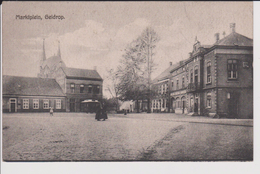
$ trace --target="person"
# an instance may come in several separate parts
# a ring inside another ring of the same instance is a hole
[[[50,107],[50,115],[53,116],[53,109],[54,108]]]
[[[101,117],[101,113],[102,115],[101,110],[101,105],[98,105],[96,109],[96,114],[95,119],[98,121],[100,121]]]
[[[101,110],[101,116],[103,119],[104,122],[107,118],[108,119],[106,110],[106,106],[103,102],[103,106]]]

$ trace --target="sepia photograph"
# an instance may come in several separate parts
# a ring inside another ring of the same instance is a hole
[[[14,2],[2,2],[2,90],[2,163],[23,162],[208,162],[254,162],[254,149],[253,122],[254,114],[253,97],[253,2],[194,2],[190,1],[100,2],[58,2]]]

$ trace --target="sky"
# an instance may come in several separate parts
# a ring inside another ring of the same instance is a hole
[[[127,45],[132,41],[138,37],[147,26],[151,26],[156,32],[160,39],[156,46],[155,53],[153,57],[154,61],[157,65],[157,69],[152,74],[152,79],[156,77],[168,67],[170,62],[176,63],[187,58],[192,49],[196,37],[203,45],[212,45],[215,41],[214,34],[219,32],[222,39],[224,30],[227,36],[230,32],[229,23],[236,23],[236,32],[253,39],[253,2],[3,2],[3,24],[2,36],[3,40],[2,52],[2,71],[4,75],[12,75],[36,77],[39,70],[39,65],[42,53],[43,41],[45,37],[46,58],[50,57],[57,54],[58,46],[60,40],[61,58],[68,67],[88,69],[93,69],[95,65],[101,77],[105,78],[107,74],[107,70],[117,67]],[[15,15],[38,15],[42,17],[42,20],[36,20],[17,19]],[[61,20],[57,19],[45,19],[45,14],[50,15],[62,16],[66,19]],[[106,87],[106,79],[104,82],[104,90]],[[104,94],[110,96],[105,91]]]

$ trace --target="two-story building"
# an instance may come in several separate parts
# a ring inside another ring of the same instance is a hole
[[[161,85],[163,79],[167,79],[164,83],[168,83],[169,88],[168,97],[169,98],[166,110],[171,112],[194,115],[205,115],[238,118],[252,118],[253,114],[253,40],[235,32],[235,24],[231,24],[231,33],[227,36],[219,40],[219,34],[215,34],[216,42],[212,45],[201,45],[199,41],[196,40],[189,58],[169,67],[153,81],[153,86],[157,86]],[[161,97],[155,96],[152,102],[160,101]],[[156,105],[152,104],[152,108],[156,108]]]

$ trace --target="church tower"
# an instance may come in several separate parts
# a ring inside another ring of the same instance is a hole
[[[61,58],[60,45],[60,41],[58,41],[58,49],[57,56]]]

